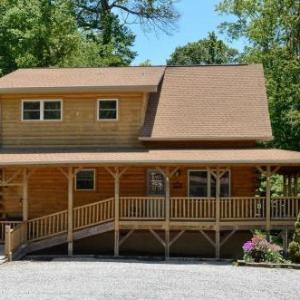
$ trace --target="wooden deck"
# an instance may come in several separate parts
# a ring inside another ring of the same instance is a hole
[[[270,229],[282,229],[293,228],[297,215],[300,210],[300,197],[280,197],[271,199],[271,208],[267,209],[266,197],[240,197],[218,198],[170,197],[170,206],[168,212],[165,197],[120,197],[120,204],[118,213],[118,224],[112,227],[115,231],[128,231],[121,240],[118,234],[119,243],[123,243],[135,230],[149,230],[164,246],[171,245],[174,241],[165,241],[156,231],[164,231],[168,235],[172,231],[176,233],[175,238],[179,238],[187,230],[199,231],[208,238],[205,231],[215,231],[217,235],[221,230],[229,230],[233,233],[237,230],[249,230],[259,228],[268,230],[268,216],[265,211],[270,211]],[[68,209],[60,212],[22,222],[0,221],[1,237],[3,241],[5,231],[5,251],[9,257],[24,243],[32,243],[68,233]],[[116,207],[115,198],[110,198],[105,200],[73,208],[72,220],[73,224],[72,234],[84,229],[116,221]],[[216,241],[209,240],[216,246],[221,243],[216,236]]]

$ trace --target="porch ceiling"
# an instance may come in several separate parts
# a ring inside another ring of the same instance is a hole
[[[126,149],[81,149],[78,148],[74,149],[2,149],[0,152],[0,166],[17,165],[54,165],[77,164],[96,164],[117,165],[156,164],[210,164],[214,165],[219,164],[225,165],[228,164],[250,164],[257,165],[262,164],[285,165],[293,165],[300,166],[300,152],[275,149],[219,149],[175,150],[171,149],[165,150],[137,149],[132,150]]]

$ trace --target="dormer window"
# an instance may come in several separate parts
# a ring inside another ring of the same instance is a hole
[[[118,120],[118,100],[116,99],[102,99],[98,100],[98,120],[102,121],[111,121]]]
[[[62,120],[62,100],[54,100],[50,99],[52,100],[23,100],[22,103],[22,120],[25,121],[57,121]]]

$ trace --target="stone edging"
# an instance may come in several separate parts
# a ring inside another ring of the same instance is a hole
[[[261,263],[250,262],[246,262],[243,260],[238,260],[236,263],[237,266],[243,266],[256,267],[273,268],[279,268],[292,269],[296,269],[300,270],[300,264],[288,264],[270,263],[263,262]]]

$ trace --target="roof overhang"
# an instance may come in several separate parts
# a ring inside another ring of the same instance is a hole
[[[15,88],[0,88],[0,95],[7,94],[23,94],[44,93],[72,93],[72,92],[76,93],[105,92],[157,92],[159,86],[155,85],[147,85],[143,86],[139,85],[134,85],[130,86],[76,86],[54,87],[37,87]]]
[[[140,137],[139,138],[140,141],[153,141],[157,142],[170,141],[218,141],[249,141],[253,140],[256,141],[271,141],[273,140],[273,136],[225,136],[227,137],[221,136],[211,136],[185,137],[179,137],[181,138],[175,137],[142,137],[144,136]]]
[[[63,165],[82,165],[86,164],[109,165],[156,165],[160,164],[171,165],[183,165],[187,164],[200,165],[273,165],[300,166],[300,152],[272,149],[211,149],[207,150],[203,149],[197,150],[146,150],[142,149],[134,150],[112,150],[108,151],[98,150],[45,150],[35,151],[26,150],[22,151],[18,150],[2,150],[0,153],[0,166],[16,166]]]

